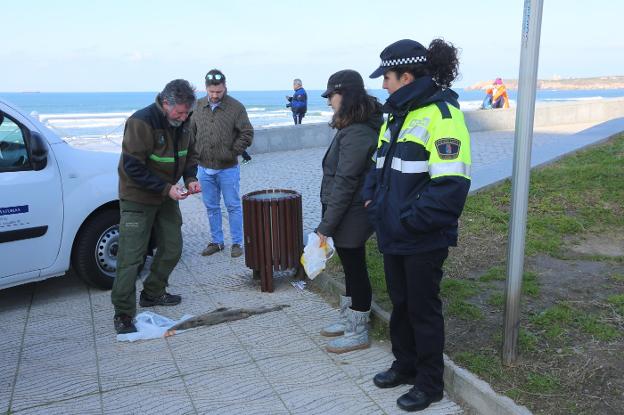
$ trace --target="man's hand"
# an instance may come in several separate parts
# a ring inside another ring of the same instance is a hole
[[[171,199],[176,200],[182,200],[186,198],[189,194],[190,193],[184,191],[184,188],[180,185],[174,185],[176,186],[171,186],[171,187],[168,194]]]
[[[199,182],[198,181],[195,181],[190,183],[189,182],[188,189],[191,194],[193,194],[201,192],[201,186]]]
[[[368,200],[364,202],[364,207],[366,208],[372,201],[373,200]]]

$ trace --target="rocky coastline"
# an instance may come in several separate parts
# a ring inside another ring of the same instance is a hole
[[[580,78],[569,78],[537,80],[537,89],[552,90],[589,90],[612,89],[624,89],[624,76],[601,76],[603,77]],[[465,88],[465,90],[484,90],[492,85],[493,80],[487,80],[478,82]],[[508,89],[517,89],[518,80],[514,79],[502,79]]]

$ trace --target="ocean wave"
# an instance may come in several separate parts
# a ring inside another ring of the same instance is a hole
[[[50,114],[38,114],[40,120],[72,119],[99,118],[127,118],[131,116],[135,111],[129,112],[115,112],[93,113],[66,113],[58,114],[60,113]]]
[[[593,96],[591,97],[581,97],[561,98],[546,98],[542,100],[544,101],[583,101],[598,100],[605,99],[604,97],[600,96]]]
[[[49,120],[44,124],[52,128],[71,129],[78,129],[99,128],[123,126],[125,119],[121,118],[106,120],[90,119],[78,120],[72,121],[73,120],[53,121]]]

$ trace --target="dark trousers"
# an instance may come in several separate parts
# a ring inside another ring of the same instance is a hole
[[[448,254],[448,247],[424,253],[409,255],[396,255],[384,254],[384,267],[388,292],[393,305],[390,323],[390,332],[393,352],[395,359],[392,365],[394,369],[407,375],[416,376],[416,386],[430,396],[442,393],[444,385],[443,380],[444,365],[443,360],[444,336],[444,324],[441,301],[439,297],[440,283],[442,276],[442,266]]]
[[[364,312],[370,310],[372,294],[369,276],[367,271],[365,246],[354,248],[344,248],[336,247],[336,251],[342,263],[345,275],[346,296],[351,297],[352,301],[351,309]]]
[[[303,123],[302,122],[303,117],[304,119],[305,113],[299,113],[293,112],[293,117],[294,123],[295,125]]]

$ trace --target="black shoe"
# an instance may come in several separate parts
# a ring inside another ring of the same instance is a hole
[[[133,322],[133,318],[128,315],[124,314],[114,315],[114,325],[115,329],[118,334],[124,334],[138,332]]]
[[[418,387],[414,386],[410,391],[403,395],[398,398],[397,404],[401,409],[409,412],[418,411],[422,410],[430,406],[431,403],[437,402],[441,400],[443,396],[443,392],[438,394],[430,396],[421,391]]]
[[[375,385],[380,388],[392,388],[404,384],[410,384],[414,385],[415,381],[414,377],[402,374],[394,369],[392,368],[387,370],[379,373],[375,375],[373,380]]]
[[[180,295],[176,295],[170,294],[166,292],[162,295],[154,298],[147,295],[142,291],[141,291],[139,303],[141,307],[150,307],[159,305],[162,306],[174,306],[180,304],[182,299]]]

